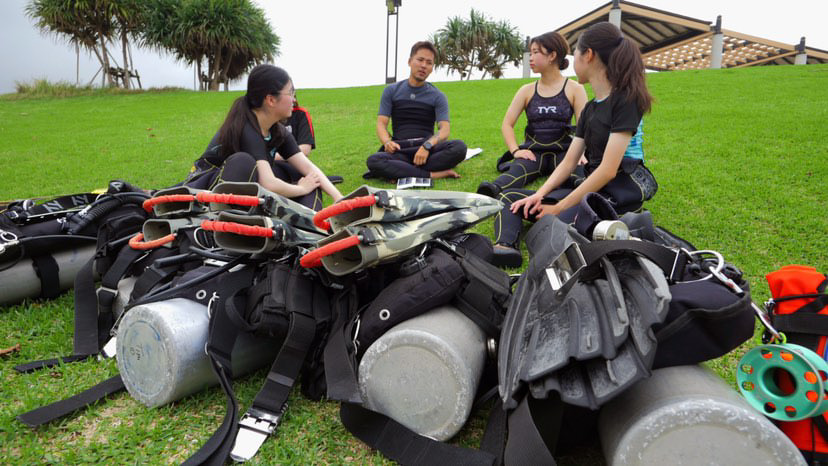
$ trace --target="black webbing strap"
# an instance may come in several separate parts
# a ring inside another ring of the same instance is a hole
[[[41,369],[53,367],[63,363],[71,363],[85,360],[93,355],[72,355],[53,359],[40,360],[14,366],[15,370],[21,373],[29,373]]]
[[[314,317],[297,312],[290,312],[290,325],[284,342],[271,367],[264,384],[252,402],[251,407],[268,413],[278,414],[282,412],[284,406],[300,372],[306,355],[314,338],[316,327]]]
[[[75,309],[74,354],[97,354],[100,350],[101,346],[108,338],[111,327],[114,322],[112,308],[117,292],[118,281],[124,276],[131,265],[144,253],[125,246],[121,251],[113,264],[102,277],[100,290],[95,289],[93,270],[94,258],[83,267],[76,277],[75,282]]]
[[[181,268],[180,264],[161,266],[154,262],[151,266],[145,269],[136,280],[132,289],[130,296],[131,301],[136,300],[146,295],[151,290],[160,283],[166,280],[177,273]]]
[[[257,419],[277,419],[270,433],[274,432],[285,409],[288,397],[299,375],[307,353],[315,337],[316,324],[310,308],[307,314],[296,308],[288,309],[289,317],[289,325],[285,339],[269,371],[264,384],[254,399],[245,417],[251,417]],[[194,456],[186,464],[223,464],[236,442],[236,437],[246,434],[242,430],[247,428],[234,422],[239,410],[230,383],[227,379],[222,385],[228,398],[233,398],[234,402],[228,404],[228,411],[222,426]],[[219,378],[231,376],[232,348],[238,333],[238,328],[234,326],[226,308],[222,305],[215,310],[211,328],[208,350]],[[220,294],[230,292],[230,297],[237,294],[246,277],[240,277],[232,287],[235,291],[220,288]],[[225,426],[229,419],[234,419],[229,427]]]
[[[680,250],[675,250],[647,241],[625,240],[602,240],[580,245],[579,248],[584,258],[586,267],[594,264],[601,258],[609,254],[617,252],[635,252],[654,262],[664,272],[665,276],[671,283],[680,279],[689,257]]]
[[[508,413],[503,408],[502,400],[499,397],[490,412],[485,431],[481,440],[480,449],[496,456],[495,465],[502,465],[508,430],[507,425]]]
[[[88,406],[95,402],[121,391],[125,388],[120,375],[117,375],[71,397],[36,409],[17,416],[19,421],[30,427],[36,427],[50,422],[63,417]]]
[[[340,418],[346,429],[367,445],[379,451],[389,458],[405,465],[427,465],[440,464],[463,465],[495,465],[496,455],[485,451],[455,446],[428,438],[418,434],[386,416],[372,411],[355,404],[342,402],[340,409]]]
[[[38,255],[31,258],[37,275],[40,280],[41,285],[40,298],[48,299],[52,299],[56,297],[60,294],[59,266],[53,256],[49,255]]]
[[[563,411],[563,403],[558,400],[534,400],[527,394],[515,410],[508,415],[508,437],[505,448],[504,456],[505,464],[537,464],[552,465],[556,464],[553,455],[554,448],[561,426]]]
[[[822,437],[824,443],[828,438],[828,423],[825,419],[823,414],[812,417],[811,419],[817,429],[819,433]]]
[[[217,300],[210,319],[207,350],[212,367],[219,380],[220,384],[226,395],[227,403],[225,416],[221,425],[197,452],[187,459],[184,465],[219,465],[224,463],[232,448],[238,427],[238,406],[232,386],[232,362],[231,353],[239,332],[238,328],[233,324],[225,309],[225,301],[238,295],[239,291],[249,286],[252,282],[255,271],[254,267],[247,267],[236,272],[225,274],[219,285],[218,293],[221,299]]]
[[[323,352],[326,386],[326,395],[328,399],[352,403],[362,403],[357,380],[354,356],[349,349],[348,339],[352,328],[351,324],[352,310],[349,305],[336,302],[336,317]],[[347,291],[336,297],[341,300],[351,298]],[[357,313],[361,313],[364,309],[360,309]]]
[[[772,321],[773,325],[777,330],[785,332],[807,333],[821,335],[828,335],[828,315],[803,312],[796,312],[796,313],[780,315],[776,314],[772,315]],[[828,305],[828,296],[826,296],[826,305]]]
[[[217,359],[210,358],[211,365],[219,380],[220,384],[226,395],[226,414],[220,426],[200,449],[183,463],[183,466],[190,466],[203,465],[218,466],[224,464],[232,448],[238,426],[237,422],[239,410],[230,379],[222,366],[218,364]]]

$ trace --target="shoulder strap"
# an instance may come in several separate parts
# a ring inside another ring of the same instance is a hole
[[[249,272],[232,274],[237,276],[225,282],[219,292],[220,296],[229,296],[219,300],[219,305],[211,318],[210,337],[207,348],[214,368],[228,399],[228,408],[223,424],[201,449],[188,460],[186,464],[222,464],[229,456],[238,461],[245,461],[253,457],[265,440],[275,432],[287,407],[287,399],[299,375],[306,355],[314,339],[316,327],[312,309],[290,305],[287,310],[289,322],[287,334],[279,352],[271,367],[264,384],[254,399],[250,407],[237,423],[238,409],[230,380],[232,376],[232,349],[239,332],[228,312],[227,304],[243,289],[250,286],[253,278],[253,269],[248,267]],[[304,279],[295,275],[291,273],[291,279]],[[294,284],[290,283],[286,286],[293,288]]]

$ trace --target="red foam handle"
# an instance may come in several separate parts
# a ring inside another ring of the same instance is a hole
[[[129,246],[134,249],[139,250],[146,250],[155,248],[173,241],[176,237],[176,233],[172,233],[161,238],[151,241],[143,242],[143,233],[139,232],[129,240]]]
[[[360,242],[359,236],[354,235],[332,242],[307,253],[300,260],[300,265],[306,268],[312,268],[321,265],[322,258],[351,247],[358,245]]]
[[[369,195],[345,200],[336,203],[319,211],[314,215],[313,222],[316,226],[326,231],[330,229],[330,224],[327,220],[328,218],[362,207],[367,207],[376,204],[376,197],[373,195]]]
[[[192,194],[174,194],[172,195],[164,195],[151,198],[144,201],[142,205],[144,209],[148,212],[152,211],[153,207],[159,204],[175,202],[190,202],[196,199]]]
[[[272,238],[274,234],[272,228],[252,225],[247,225],[239,223],[231,222],[204,220],[201,224],[201,228],[210,231],[232,233],[244,236],[263,237]]]
[[[208,203],[220,203],[247,206],[257,206],[262,202],[259,198],[255,196],[231,194],[224,194],[202,191],[197,194],[196,198],[199,202]]]

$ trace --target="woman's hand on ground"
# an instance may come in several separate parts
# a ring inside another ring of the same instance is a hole
[[[513,157],[517,159],[517,158],[528,159],[526,160],[536,161],[536,157],[534,153],[530,150],[526,149],[520,149],[516,151],[515,151],[513,155]]]

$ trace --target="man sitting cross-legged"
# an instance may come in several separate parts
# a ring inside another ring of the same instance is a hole
[[[422,41],[414,44],[408,63],[411,70],[409,78],[387,86],[382,93],[376,131],[382,145],[379,152],[369,156],[366,162],[369,172],[365,174],[366,178],[375,177],[391,180],[408,177],[431,178],[460,177],[452,168],[465,159],[466,145],[462,140],[447,140],[450,132],[448,103],[444,94],[426,80],[433,70],[436,50],[430,42]],[[392,123],[393,137],[388,132],[389,119]],[[434,136],[435,121],[440,131]]]

